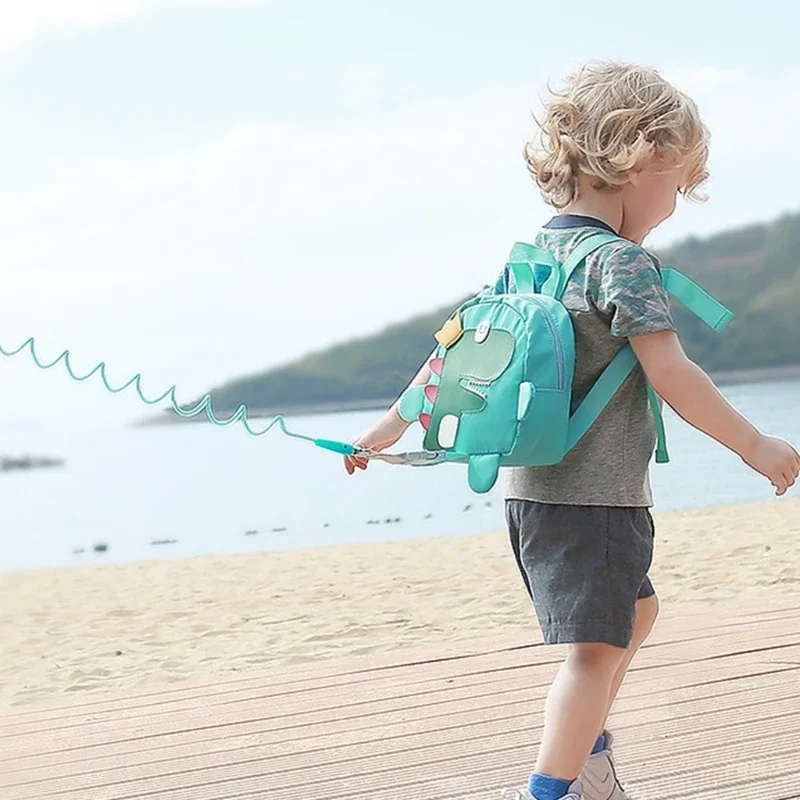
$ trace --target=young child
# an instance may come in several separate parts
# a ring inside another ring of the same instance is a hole
[[[600,229],[623,237],[596,250],[574,274],[563,298],[575,326],[577,356],[573,389],[576,405],[622,346],[629,341],[641,363],[578,445],[557,466],[510,469],[506,492],[506,516],[512,548],[546,642],[572,645],[546,701],[543,740],[527,791],[507,790],[505,796],[538,800],[623,800],[627,797],[616,776],[606,718],[633,657],[653,626],[659,607],[649,576],[654,537],[648,467],[655,447],[655,426],[648,402],[646,381],[683,419],[738,454],[750,467],[770,480],[778,495],[783,495],[800,474],[800,456],[789,443],[762,434],[729,405],[704,372],[686,357],[679,341],[655,257],[641,246],[648,233],[673,214],[678,193],[692,199],[707,175],[708,134],[694,102],[651,69],[623,64],[588,64],[569,76],[562,91],[551,96],[541,120],[539,141],[525,145],[526,164],[545,200],[559,212],[537,234],[534,244],[550,249],[562,263],[577,244]],[[355,442],[376,451],[393,445],[407,428],[394,406]],[[348,473],[367,468],[366,459],[345,458]],[[507,292],[509,277],[503,275],[494,291]],[[412,383],[425,383],[429,375],[425,366]]]

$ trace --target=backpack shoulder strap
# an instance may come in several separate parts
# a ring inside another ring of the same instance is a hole
[[[685,275],[673,268],[661,268],[662,284],[668,292],[679,300],[695,315],[715,331],[720,331],[726,327],[734,317],[733,313]]]
[[[660,401],[660,399],[648,380],[647,385],[648,398],[650,406],[655,422],[657,438],[656,449],[656,463],[668,463],[670,460],[667,446],[666,433]]]
[[[552,253],[545,249],[522,242],[516,242],[511,251],[507,266],[514,278],[516,293],[521,294],[535,293],[537,289],[537,276],[543,274],[552,274],[553,270],[559,269],[559,265]]]
[[[562,297],[571,276],[590,254],[605,244],[620,239],[617,235],[602,231],[590,235],[574,248],[562,265],[558,262],[552,252],[544,248],[520,242],[514,244],[507,265],[514,278],[517,293],[530,293],[538,291],[558,299]]]
[[[627,344],[620,350],[612,361],[599,377],[570,418],[566,447],[567,451],[571,450],[585,434],[600,415],[607,404],[623,384],[638,363],[631,345]]]
[[[630,344],[625,344],[600,376],[574,413],[569,422],[566,450],[571,450],[585,434],[600,415],[610,400],[622,386],[639,362]],[[657,436],[656,463],[665,463],[669,461],[665,430],[659,400],[652,387],[648,383],[648,398],[655,420]]]
[[[567,450],[571,449],[583,436],[634,369],[638,362],[630,344],[624,346],[599,378],[571,417],[568,432]],[[661,272],[663,285],[667,291],[678,299],[693,313],[715,331],[719,331],[726,327],[734,317],[733,313],[686,276],[674,269],[663,268]],[[665,463],[669,461],[665,429],[658,397],[648,382],[648,398],[655,421],[657,433],[656,463]]]
[[[579,243],[572,251],[561,266],[561,274],[557,282],[543,288],[543,293],[550,294],[557,299],[561,299],[566,289],[568,282],[574,273],[583,263],[587,257],[605,244],[615,241],[619,241],[621,237],[615,234],[602,231],[591,235]]]

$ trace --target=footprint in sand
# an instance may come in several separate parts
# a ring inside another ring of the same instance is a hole
[[[111,609],[106,612],[106,616],[115,617],[128,617],[132,616],[136,613],[131,609],[121,607],[117,608]]]
[[[200,635],[204,635],[211,630],[209,626],[204,624],[195,624],[190,626],[190,631],[194,634]]]

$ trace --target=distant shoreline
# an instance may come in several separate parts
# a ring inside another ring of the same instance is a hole
[[[358,400],[343,402],[330,402],[288,405],[281,408],[258,408],[248,407],[248,419],[261,419],[278,415],[289,416],[309,416],[325,414],[387,409],[395,400],[396,396],[391,398],[370,400]],[[778,381],[800,380],[800,365],[722,371],[710,374],[712,378],[718,386],[727,386],[748,383],[760,383]],[[170,410],[165,410],[160,416],[147,418],[135,423],[134,427],[147,427],[178,424],[184,422],[207,422],[207,418],[203,414],[190,418],[181,417]],[[218,417],[226,418],[233,414],[234,410],[214,410]]]
[[[800,364],[796,365],[788,365],[777,367],[771,367],[736,370],[722,371],[710,374],[716,385],[732,385],[746,383],[757,383],[777,381],[800,380]]]

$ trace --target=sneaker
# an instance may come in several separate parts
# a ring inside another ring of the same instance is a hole
[[[501,800],[536,800],[526,788],[524,789],[504,789],[502,795]],[[561,800],[585,800],[581,792],[581,785],[579,779],[569,787],[568,794],[564,796]]]
[[[613,743],[613,737],[608,731],[604,731],[605,743],[605,749],[590,756],[580,776],[580,781],[583,787],[583,794],[584,800],[631,800],[619,782],[616,773],[612,747]]]

